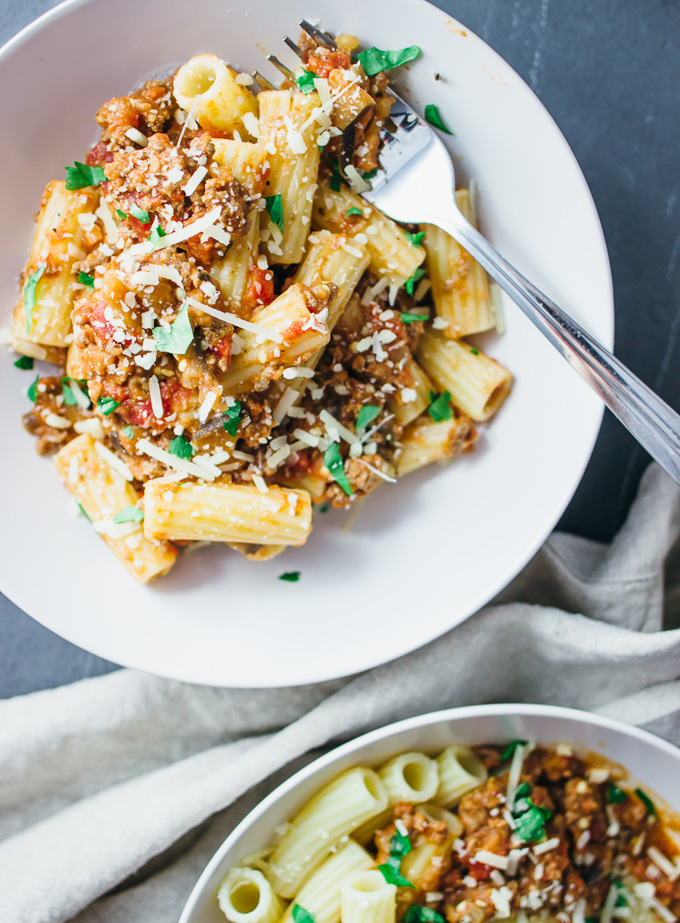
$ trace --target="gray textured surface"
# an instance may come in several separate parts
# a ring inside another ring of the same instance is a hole
[[[616,301],[616,350],[620,358],[676,408],[680,408],[680,379],[676,373],[680,319],[680,118],[680,2],[670,0],[439,0],[438,4],[491,44],[533,88],[558,123],[575,153],[590,185],[603,225],[612,264]],[[599,539],[610,538],[625,515],[648,457],[608,413],[591,461],[578,492],[562,520],[561,528]],[[111,665],[65,642],[37,624],[0,596],[0,697],[46,688],[113,669]],[[56,4],[46,0],[0,0],[0,43],[5,41],[38,15]]]

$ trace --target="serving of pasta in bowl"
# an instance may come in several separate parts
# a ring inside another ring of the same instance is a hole
[[[549,706],[483,705],[420,716],[368,734],[313,762],[274,791],[241,822],[214,856],[190,896],[179,923],[359,923],[485,923],[489,921],[584,923],[590,919],[610,923],[617,920],[673,923],[680,911],[680,804],[676,782],[680,755],[674,747],[637,729],[577,711]]]
[[[173,24],[170,3],[153,0],[132,16],[130,0],[105,3],[64,4],[10,43],[0,57],[0,76],[42,93],[17,132],[40,130],[52,140],[21,159],[21,141],[3,154],[10,212],[2,286],[7,311],[3,339],[13,352],[2,364],[7,432],[15,433],[4,459],[3,502],[16,534],[0,565],[0,589],[51,629],[115,661],[191,681],[236,685],[304,683],[354,672],[410,651],[468,616],[508,582],[541,542],[567,503],[589,456],[602,411],[574,384],[524,320],[508,310],[482,270],[450,237],[432,226],[398,225],[364,199],[389,138],[392,82],[409,95],[450,145],[462,183],[455,193],[461,211],[484,227],[578,316],[584,279],[599,310],[587,319],[604,344],[611,340],[611,292],[606,252],[588,190],[565,142],[534,96],[488,47],[428,4],[402,0],[403,18],[387,0],[372,6],[315,4],[315,26],[301,4],[283,1],[259,18],[249,6],[201,0],[187,28]],[[32,71],[50,67],[51,85],[74,104],[65,124]],[[500,147],[508,125],[519,118],[542,143]],[[112,43],[69,56],[94,24]],[[141,58],[129,29],[149,36]],[[418,44],[410,44],[409,19],[418,25]],[[19,125],[7,98],[5,117]]]

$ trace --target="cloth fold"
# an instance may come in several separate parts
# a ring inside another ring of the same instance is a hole
[[[55,923],[75,918],[78,923],[172,923],[202,868],[233,825],[279,781],[330,744],[404,717],[451,706],[494,701],[534,701],[592,709],[645,727],[680,744],[680,634],[677,603],[680,592],[680,490],[657,466],[649,466],[626,524],[610,546],[555,533],[515,581],[488,607],[435,642],[399,660],[356,677],[300,688],[265,690],[220,689],[188,685],[127,670],[0,703],[0,918],[15,923]]]

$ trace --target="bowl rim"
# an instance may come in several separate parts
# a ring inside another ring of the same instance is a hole
[[[677,761],[680,769],[680,748],[650,732],[622,721],[579,709],[553,705],[525,703],[489,703],[449,708],[410,717],[374,729],[337,746],[300,769],[276,787],[239,822],[214,853],[192,889],[177,923],[189,923],[197,903],[204,893],[207,883],[228,852],[235,846],[245,832],[279,801],[319,772],[365,746],[390,739],[410,730],[428,727],[453,721],[486,717],[529,717],[552,718],[584,723],[630,737],[645,745],[664,752]]]
[[[601,428],[605,405],[594,406],[583,442],[580,462],[574,465],[571,477],[563,482],[562,498],[533,540],[526,543],[523,554],[500,570],[474,604],[474,608],[452,622],[438,626],[399,652],[377,653],[365,664],[343,665],[308,674],[303,678],[293,675],[285,678],[264,676],[258,679],[256,688],[276,688],[282,686],[304,686],[357,674],[399,659],[433,642],[466,621],[492,602],[527,565],[540,549],[553,531],[572,500],[590,461]],[[600,337],[602,344],[612,349],[615,329],[615,309],[612,272],[605,236],[593,195],[576,156],[559,126],[547,108],[528,84],[506,59],[471,29],[429,0],[401,0],[415,10],[428,7],[433,14],[445,18],[448,24],[465,31],[468,37],[482,47],[491,62],[496,62],[511,73],[520,91],[530,96],[553,131],[555,140],[572,166],[590,205],[594,222],[592,230],[601,248],[603,273],[608,295],[603,301],[603,314],[599,321],[605,329]],[[156,656],[150,667],[147,656],[138,657],[134,646],[128,647],[124,657],[118,649],[111,652],[103,636],[94,639],[87,637],[87,651],[120,665],[195,684],[244,688],[252,686],[252,676],[205,677],[191,669],[164,668]],[[26,25],[0,48],[0,66],[25,43],[52,23],[83,8],[94,6],[103,0],[64,0]],[[42,610],[36,615],[22,604],[23,596],[17,587],[0,587],[1,591],[23,612],[70,643],[82,646],[81,633],[56,623]]]

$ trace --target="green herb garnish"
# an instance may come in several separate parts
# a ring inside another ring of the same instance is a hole
[[[26,323],[26,332],[28,333],[30,329],[32,321],[32,312],[35,306],[36,292],[37,283],[45,272],[45,267],[43,266],[38,269],[29,275],[23,289],[23,295],[24,311]]]
[[[424,314],[420,314],[405,312],[401,312],[400,314],[402,322],[406,323],[423,322],[429,320],[429,316]]]
[[[329,182],[329,186],[332,191],[338,192],[341,188],[342,175],[339,168],[337,160],[331,162],[331,176]]]
[[[125,426],[122,430],[123,435],[124,435],[131,440],[134,436],[134,432],[132,426],[128,425],[129,426]]]
[[[194,448],[188,440],[187,441],[183,435],[179,435],[170,442],[168,449],[169,452],[181,459],[190,459],[194,451]]]
[[[27,356],[21,356],[14,362],[14,366],[19,369],[26,370],[32,370],[34,367],[34,358]]]
[[[67,378],[62,379],[62,391],[64,402],[67,406],[77,406],[78,402],[75,396],[69,379]]]
[[[278,579],[283,581],[290,582],[298,582],[300,578],[301,572],[299,571],[294,571],[290,572],[285,572],[280,575]]]
[[[453,415],[452,409],[450,405],[451,395],[448,391],[444,391],[441,395],[436,396],[434,391],[430,390],[430,404],[428,408],[428,412],[431,418],[436,422],[443,422],[451,419]]]
[[[645,806],[648,812],[651,817],[656,817],[657,813],[656,808],[653,802],[645,792],[639,788],[635,788],[635,793]]]
[[[305,95],[308,95],[315,90],[314,80],[316,76],[315,74],[307,70],[303,70],[302,74],[296,77],[296,83],[298,87]]]
[[[80,512],[87,520],[91,522],[91,520],[81,503],[77,502],[77,507],[79,508]]]
[[[163,230],[159,223],[153,227],[147,241],[151,242],[155,247],[163,237],[167,236],[167,232]]]
[[[283,233],[284,227],[283,203],[281,194],[277,194],[277,195],[266,197],[266,209],[273,224],[275,224]]]
[[[515,804],[519,800],[527,797],[531,792],[531,785],[526,782],[521,782],[517,787],[515,791],[514,800]]]
[[[324,453],[324,464],[328,470],[331,476],[347,495],[350,496],[354,493],[350,485],[344,470],[344,463],[338,447],[336,443],[332,443]]]
[[[94,276],[84,272],[79,272],[77,278],[78,282],[88,287],[93,288],[95,282],[95,278]]]
[[[523,746],[523,747],[528,745],[528,741],[519,739],[513,741],[508,745],[504,751],[501,756],[501,762],[512,758],[516,750],[519,746]]]
[[[550,810],[536,805],[529,799],[527,799],[528,808],[522,813],[515,817],[516,823],[514,834],[524,842],[533,842],[542,840],[546,837],[545,823],[551,816]]]
[[[479,354],[479,350],[475,347],[471,347],[470,349],[470,353],[473,355],[478,356]]]
[[[116,410],[120,405],[121,403],[110,397],[99,398],[97,405],[97,410],[103,415],[108,416]]]
[[[415,904],[412,904],[402,917],[403,923],[445,923],[444,917],[432,908],[427,907]]]
[[[366,405],[361,408],[358,416],[356,426],[357,432],[366,429],[369,424],[380,414],[380,407],[373,405]]]
[[[90,186],[96,187],[107,180],[103,168],[99,166],[90,166],[76,161],[72,167],[66,167],[66,189],[71,191]]]
[[[358,54],[357,58],[368,76],[372,76],[382,71],[394,69],[417,58],[421,50],[416,44],[402,49],[384,51],[374,46]]]
[[[404,231],[406,237],[414,246],[419,247],[426,235],[425,231],[414,234],[407,231]]]
[[[346,212],[347,217],[348,216],[358,215],[363,217],[363,212],[361,208],[353,206]]]
[[[425,269],[418,267],[414,272],[412,276],[406,281],[404,287],[407,293],[412,296],[414,292],[415,285],[425,274]]]
[[[385,863],[378,866],[378,870],[381,872],[387,883],[405,887],[416,888],[413,884],[401,874],[400,868],[401,864],[401,859],[396,857],[390,856]]]
[[[610,804],[618,804],[623,802],[627,799],[627,795],[625,791],[613,784],[611,784],[607,791],[607,802]]]
[[[363,179],[369,181],[373,179],[377,174],[380,168],[376,167],[371,170],[364,172],[362,175]]]
[[[30,400],[35,403],[37,399],[37,387],[40,377],[38,374],[32,384],[28,387],[27,395]]]
[[[432,125],[448,135],[453,135],[453,133],[444,123],[436,105],[430,104],[425,107],[425,120]]]
[[[324,514],[328,512],[330,507],[328,503],[324,502],[317,507],[317,511],[322,514]]]
[[[223,426],[227,433],[233,437],[235,437],[239,426],[242,409],[242,405],[239,401],[235,401],[232,405],[228,407],[224,415],[223,422]]]
[[[133,505],[129,505],[118,512],[113,518],[113,523],[120,524],[133,521],[136,522],[141,522],[144,517],[144,511],[138,507]]]
[[[390,856],[401,859],[412,851],[412,845],[408,834],[403,834],[397,829],[390,841]]]
[[[292,916],[295,923],[316,923],[314,915],[312,914],[299,904],[295,903],[292,910]]]
[[[184,355],[191,344],[194,336],[188,313],[188,306],[184,304],[169,328],[157,327],[153,329],[152,334],[158,351],[170,353],[174,355]]]

